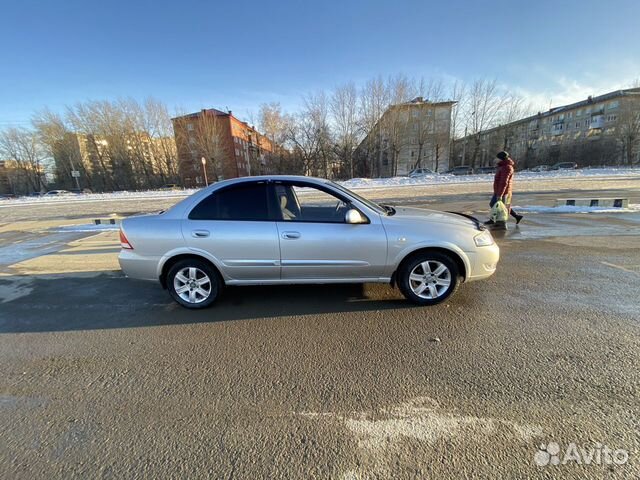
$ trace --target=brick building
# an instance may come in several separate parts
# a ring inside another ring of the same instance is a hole
[[[474,167],[492,164],[496,153],[506,149],[518,162],[519,168],[523,169],[542,164],[551,164],[567,161],[576,162],[580,166],[640,163],[640,87],[615,91],[571,104],[558,107],[503,125],[455,140],[453,159],[456,165],[470,165]]]
[[[231,111],[225,112],[215,109],[204,109],[200,111],[172,119],[178,155],[179,171],[185,188],[204,185],[205,181],[202,159],[205,158],[205,165],[208,181],[212,181],[251,175],[259,175],[268,172],[267,155],[273,152],[274,147],[268,138],[260,133],[253,127],[233,116]]]

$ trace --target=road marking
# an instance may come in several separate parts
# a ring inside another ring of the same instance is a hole
[[[623,266],[614,264],[612,263],[601,261],[601,263],[607,266],[621,270],[626,272],[631,273],[638,275],[640,275],[640,272],[632,270],[629,269]]]

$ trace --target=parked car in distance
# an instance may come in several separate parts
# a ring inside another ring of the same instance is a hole
[[[167,184],[160,187],[160,190],[182,190],[182,188],[177,184]]]
[[[543,172],[551,170],[549,169],[551,168],[547,165],[538,165],[533,167],[529,170],[532,172]]]
[[[78,188],[69,190],[69,192],[76,194],[89,194],[93,193],[91,189],[87,188],[77,189]]]
[[[71,192],[67,190],[52,190],[45,193],[44,196],[58,196],[69,195],[73,195],[73,192]]]
[[[476,174],[495,174],[496,172],[496,167],[490,166],[486,166],[482,167],[478,167],[475,171]]]
[[[437,173],[430,169],[426,168],[419,168],[412,170],[408,175],[408,177],[412,178],[416,178],[424,176],[435,175]]]
[[[551,170],[560,170],[577,169],[577,163],[573,162],[561,162],[553,165],[550,169]]]
[[[469,166],[459,166],[453,168],[446,172],[446,173],[456,175],[472,175],[473,173],[473,168]]]
[[[263,176],[238,178],[219,182],[195,193],[161,214],[125,218],[121,223],[119,263],[124,273],[131,278],[158,281],[181,306],[194,309],[207,307],[214,302],[225,285],[352,283],[389,283],[397,285],[406,298],[419,305],[431,305],[441,302],[453,294],[461,283],[487,278],[495,272],[499,258],[499,249],[490,233],[477,219],[465,215],[415,208],[378,205],[328,180],[297,176]]]

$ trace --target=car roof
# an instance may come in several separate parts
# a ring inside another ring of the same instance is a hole
[[[218,187],[254,181],[302,181],[322,185],[330,182],[329,180],[315,177],[296,175],[264,175],[260,176],[255,176],[239,177],[218,182],[212,185],[212,187]]]

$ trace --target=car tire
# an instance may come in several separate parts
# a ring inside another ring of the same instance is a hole
[[[456,262],[450,256],[437,252],[421,252],[410,257],[403,261],[396,273],[396,279],[399,289],[405,297],[414,304],[426,306],[435,305],[442,302],[455,293],[461,282],[460,272]]]
[[[223,285],[223,283],[217,270],[208,263],[204,261],[196,259],[185,259],[177,262],[169,269],[166,279],[166,283],[167,289],[174,300],[183,307],[190,309],[201,309],[206,308],[213,304],[218,297]]]

